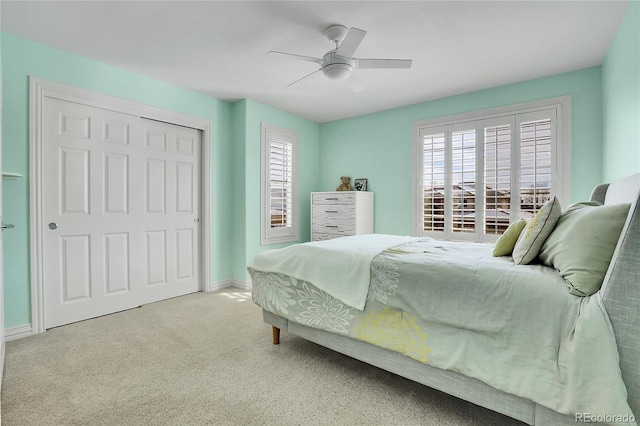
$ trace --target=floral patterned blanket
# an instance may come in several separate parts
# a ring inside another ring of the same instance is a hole
[[[247,269],[265,272],[273,272],[287,275],[300,280],[310,282],[317,288],[340,300],[344,304],[362,311],[366,303],[370,280],[370,266],[374,257],[385,249],[403,244],[420,238],[402,236],[375,234],[365,234],[299,244],[290,246],[277,250],[269,250],[262,252],[253,259]],[[342,282],[350,282],[347,287]]]
[[[264,309],[300,324],[367,342],[405,355],[438,368],[455,371],[480,380],[500,390],[523,397],[562,413],[571,414],[584,412],[628,415],[631,411],[626,402],[626,389],[620,375],[617,348],[606,314],[593,298],[570,295],[560,275],[551,268],[540,265],[515,265],[509,257],[496,258],[491,255],[493,246],[488,244],[447,242],[425,238],[387,249],[373,258],[370,267],[370,282],[365,309],[360,312],[307,282],[286,275],[249,269],[253,283],[253,301]]]

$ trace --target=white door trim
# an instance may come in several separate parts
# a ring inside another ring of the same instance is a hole
[[[211,122],[204,119],[94,92],[29,76],[30,94],[29,128],[30,134],[30,244],[31,276],[31,325],[33,334],[43,333],[45,329],[44,314],[44,284],[43,269],[44,265],[43,238],[44,225],[42,219],[43,198],[42,155],[42,119],[44,99],[48,97],[141,117],[196,129],[202,131],[200,198],[201,202],[200,271],[200,291],[211,291],[210,278],[210,186]]]

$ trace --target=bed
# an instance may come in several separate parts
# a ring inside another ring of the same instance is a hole
[[[596,186],[590,199],[608,208],[626,204],[618,238],[614,238],[611,261],[606,263],[602,284],[592,295],[580,296],[567,288],[568,279],[562,270],[534,261],[530,264],[516,264],[510,256],[492,257],[493,245],[442,241],[426,238],[377,235],[346,237],[323,242],[301,244],[260,253],[249,266],[253,287],[253,299],[263,310],[264,321],[272,326],[274,343],[278,343],[283,330],[375,366],[533,425],[557,425],[584,422],[611,424],[635,424],[634,414],[640,414],[640,234],[640,173],[617,182]]]

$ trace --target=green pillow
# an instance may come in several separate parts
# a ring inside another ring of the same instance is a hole
[[[566,209],[562,214],[554,230],[542,247],[539,258],[542,263],[558,270],[568,285],[570,293],[579,296],[588,296],[598,291],[602,283],[615,249],[630,208],[630,204],[618,204],[601,206],[594,202],[575,203]]]
[[[508,256],[512,253],[517,240],[527,223],[526,219],[521,219],[510,224],[503,234],[499,237],[494,246],[493,255],[495,257],[504,256]]]
[[[540,210],[533,216],[521,233],[517,241],[513,251],[513,259],[515,264],[528,264],[537,257],[542,246],[547,238],[553,230],[562,212],[557,197],[554,196],[542,206]]]

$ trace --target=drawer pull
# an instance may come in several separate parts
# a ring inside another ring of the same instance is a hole
[[[325,225],[326,228],[338,228],[338,226],[336,225]]]
[[[337,202],[338,198],[336,197],[332,198],[325,198],[325,200],[336,200]]]
[[[325,213],[338,213],[338,211],[330,210],[325,210]]]

